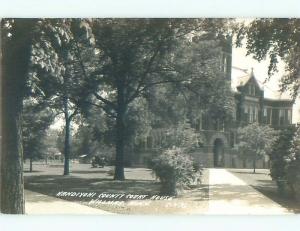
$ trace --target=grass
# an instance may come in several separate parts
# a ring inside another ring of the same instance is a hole
[[[34,166],[34,172],[28,172],[25,165],[25,189],[34,192],[49,196],[46,200],[57,200],[56,196],[58,192],[62,191],[69,192],[93,192],[98,195],[102,193],[118,194],[122,193],[126,194],[143,195],[148,195],[147,200],[126,200],[119,204],[115,203],[110,204],[102,203],[98,204],[94,203],[90,203],[91,198],[65,197],[59,197],[62,199],[87,205],[91,207],[96,208],[115,213],[126,214],[179,214],[200,213],[207,209],[208,205],[208,195],[207,174],[204,174],[204,183],[199,187],[183,191],[180,197],[170,200],[149,200],[154,195],[159,195],[160,184],[152,174],[151,169],[141,168],[125,168],[126,181],[116,181],[112,179],[112,167],[96,168],[92,168],[86,164],[73,164],[71,167],[72,173],[68,176],[62,176],[63,166],[57,165],[53,166],[41,165]],[[25,199],[36,202],[39,198],[31,194]],[[46,197],[39,197],[44,199]]]
[[[271,178],[269,172],[269,170],[265,169],[259,169],[258,168],[257,173],[253,174],[251,169],[230,169],[230,172],[241,179],[266,196],[276,202],[290,211],[294,213],[300,213],[300,202],[298,202],[293,198],[282,196],[278,193],[276,184]]]

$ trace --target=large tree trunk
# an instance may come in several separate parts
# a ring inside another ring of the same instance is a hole
[[[25,19],[16,19],[13,26],[12,36],[10,40],[6,39],[5,44],[2,44],[1,48],[2,52],[2,63],[1,67],[2,71],[2,87],[1,91],[2,95],[1,122],[1,133],[2,137],[1,144],[1,201],[1,212],[11,214],[21,214],[25,213],[24,194],[23,165],[22,132],[21,126],[22,110],[22,104],[25,85],[28,70],[28,66],[30,55],[30,37],[31,37],[33,21]],[[3,34],[1,39],[5,38]]]
[[[125,180],[124,169],[124,154],[125,140],[124,142],[125,136],[125,118],[126,106],[124,96],[124,88],[122,83],[121,82],[118,88],[117,108],[116,129],[116,141],[115,139],[116,145],[116,155],[115,168],[115,172],[114,179],[117,180]]]
[[[22,104],[18,101],[22,101],[19,99],[17,100],[14,95],[15,91],[12,91],[7,88],[2,89],[3,94],[2,103],[2,128],[1,173],[1,213],[18,214],[22,214],[25,212],[24,203],[24,191],[23,168],[23,155],[22,144],[21,121],[21,112]],[[2,79],[3,86],[7,86],[5,78]]]

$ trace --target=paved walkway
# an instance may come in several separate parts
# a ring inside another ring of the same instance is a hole
[[[262,194],[229,172],[225,169],[209,169],[209,205],[208,214],[213,214],[228,215],[232,214],[241,215],[249,214],[250,215],[269,215],[290,214],[287,210],[278,204]]]
[[[78,203],[67,201],[57,198],[38,193],[26,190],[25,191],[26,198],[25,207],[25,214],[45,214],[50,215],[59,214],[63,214],[65,215],[70,214],[74,215],[78,214],[83,215],[108,215],[113,214],[100,209],[92,208]]]

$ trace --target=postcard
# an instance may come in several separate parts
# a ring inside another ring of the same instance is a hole
[[[116,215],[120,214],[153,215],[287,215],[300,213],[300,149],[299,50],[300,19],[266,18],[243,19],[239,18],[12,18],[2,18],[1,23],[1,148],[0,212],[6,214],[63,214]]]

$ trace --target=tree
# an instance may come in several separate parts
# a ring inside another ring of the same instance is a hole
[[[252,54],[256,60],[261,61],[268,57],[270,60],[268,73],[271,78],[273,73],[277,71],[277,65],[280,58],[286,63],[286,73],[281,80],[281,90],[290,90],[294,98],[296,98],[300,90],[299,74],[300,68],[300,45],[299,41],[300,31],[300,19],[292,18],[288,19],[280,18],[269,18],[267,19],[254,19],[248,26],[243,25],[239,30],[237,44],[240,45],[243,38],[247,39],[246,47],[248,55]]]
[[[63,114],[65,124],[64,145],[64,175],[69,175],[70,171],[69,166],[69,161],[71,153],[71,128],[73,120],[80,112],[88,90],[84,86],[84,78],[83,61],[87,55],[82,52],[90,52],[86,44],[90,43],[86,41],[85,30],[80,20],[72,19],[53,19],[39,24],[39,33],[33,47],[31,57],[31,71],[30,82],[32,90],[32,95],[43,104],[55,110],[58,115]]]
[[[253,123],[243,127],[239,128],[237,133],[238,137],[238,150],[240,154],[246,159],[252,161],[253,165],[253,174],[256,170],[256,161],[269,153],[272,146],[277,138],[277,131],[270,127],[266,125],[260,125],[257,123]]]
[[[215,119],[225,119],[229,120],[232,117],[234,105],[233,95],[230,89],[230,83],[224,76],[226,73],[221,69],[220,56],[222,52],[221,42],[223,38],[218,38],[214,36],[196,36],[192,42],[186,42],[176,49],[174,56],[174,64],[179,71],[185,74],[186,81],[155,87],[146,93],[146,98],[149,102],[150,106],[150,110],[154,113],[156,117],[167,122],[171,124],[178,123],[185,116],[195,127],[195,120],[199,119],[199,114],[207,113]],[[223,97],[215,97],[221,95]]]
[[[22,127],[23,145],[24,159],[29,158],[30,162],[30,173],[33,169],[32,164],[33,160],[40,159],[46,155],[44,140],[48,128],[53,121],[53,113],[48,109],[40,108],[38,104],[37,106],[31,98],[25,100],[24,103],[23,116]]]
[[[15,19],[11,20],[1,20],[1,50],[2,54],[1,71],[1,91],[2,95],[1,110],[1,132],[2,138],[1,143],[1,213],[20,214],[25,213],[24,200],[23,160],[22,134],[21,123],[23,98],[26,90],[26,83],[30,58],[30,53],[34,28],[36,20],[28,19]]]
[[[286,161],[289,155],[292,145],[292,140],[295,132],[295,128],[292,126],[290,127],[280,131],[279,134],[278,138],[272,147],[272,149],[269,155],[271,163],[271,167],[270,170],[272,179],[277,181],[278,180],[286,180],[286,171],[287,161]]]
[[[300,189],[300,125],[297,125],[291,141],[291,147],[289,150],[289,154],[286,159],[287,165],[286,169],[287,175],[287,180],[292,190],[293,194],[296,198],[296,199],[300,201],[300,195],[299,197]]]
[[[207,33],[208,31],[216,34],[224,24],[223,20],[198,19],[147,19],[143,20],[131,19],[103,19],[99,20],[94,20],[90,23],[98,55],[98,64],[101,68],[92,74],[94,82],[90,85],[94,87],[94,99],[98,101],[98,106],[103,108],[107,113],[115,119],[115,135],[116,157],[115,179],[120,180],[124,180],[124,152],[128,108],[136,99],[141,97],[155,86],[165,84],[173,84],[190,81],[188,77],[173,65],[174,57],[173,52],[180,43],[187,40],[192,33]]]

